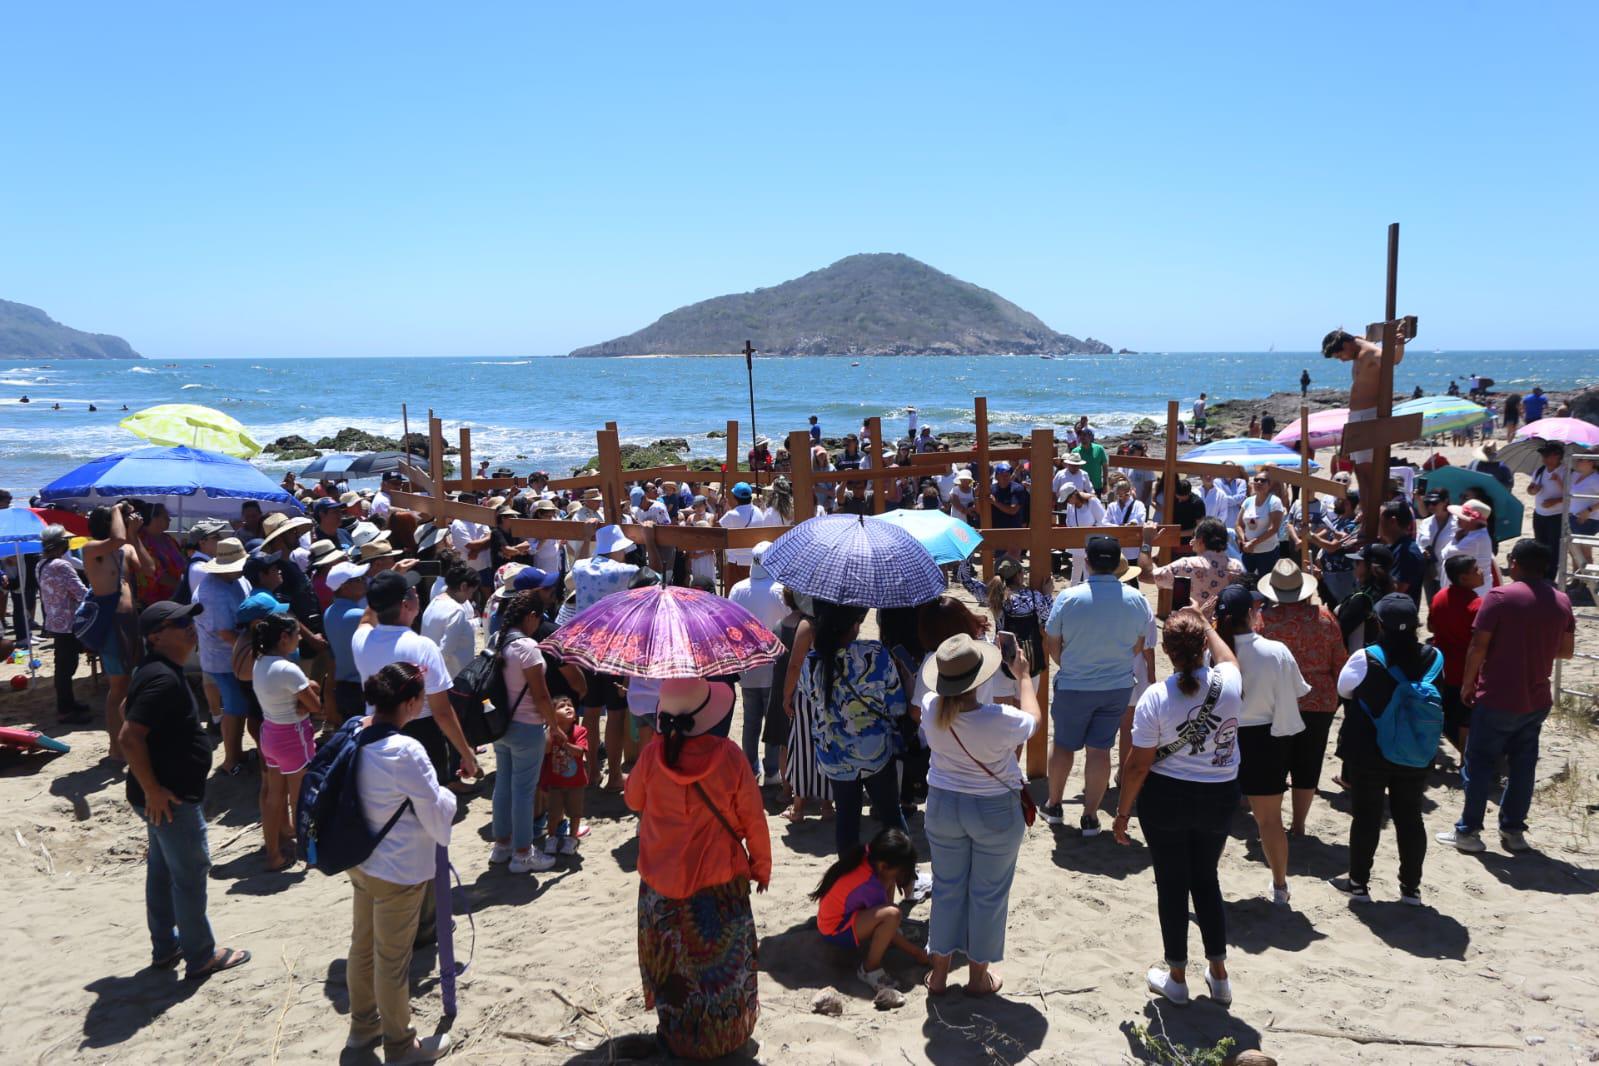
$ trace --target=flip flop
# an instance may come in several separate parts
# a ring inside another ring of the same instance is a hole
[[[249,951],[241,949],[221,948],[205,966],[198,970],[191,970],[185,974],[185,980],[201,980],[217,973],[248,963],[252,957]]]
[[[1003,979],[991,975],[987,977],[992,986],[982,990],[974,989],[969,982],[963,989],[965,996],[976,998],[985,998],[996,995],[1003,989]]]

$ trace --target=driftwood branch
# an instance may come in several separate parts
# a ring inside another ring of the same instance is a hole
[[[1325,1038],[1346,1040],[1364,1045],[1380,1044],[1384,1045],[1428,1047],[1450,1049],[1481,1049],[1524,1050],[1520,1044],[1497,1042],[1474,1042],[1402,1038],[1378,1034],[1368,1035],[1327,1028],[1280,1026],[1273,1022],[1268,1024],[1268,1031]]]

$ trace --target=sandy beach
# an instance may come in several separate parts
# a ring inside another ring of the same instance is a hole
[[[1599,806],[1599,732],[1588,709],[1550,717],[1529,831],[1544,853],[1512,858],[1496,846],[1476,857],[1431,844],[1426,870],[1426,909],[1398,904],[1393,834],[1382,839],[1370,906],[1352,906],[1324,881],[1345,871],[1348,807],[1332,782],[1331,754],[1308,837],[1291,844],[1292,909],[1275,908],[1261,896],[1270,883],[1249,818],[1240,813],[1222,863],[1237,1001],[1229,1013],[1201,999],[1185,1010],[1151,1002],[1142,973],[1161,954],[1147,850],[1038,823],[1023,844],[1012,900],[1002,999],[927,998],[908,959],[890,954],[889,967],[907,991],[905,1007],[879,1012],[854,976],[855,960],[817,939],[808,893],[832,858],[832,822],[812,819],[793,827],[769,807],[775,869],[770,891],[753,902],[760,935],[762,1013],[754,1061],[769,1063],[1094,1063],[1148,1061],[1131,1028],[1145,1024],[1186,1045],[1208,1047],[1226,1036],[1286,1063],[1526,1063],[1599,1061],[1599,980],[1591,961],[1599,945],[1599,866],[1591,815]],[[6,757],[0,768],[0,883],[12,909],[0,956],[8,990],[0,1060],[9,1063],[376,1062],[342,1050],[348,1022],[343,970],[350,925],[349,881],[312,872],[266,873],[256,821],[256,775],[212,778],[206,803],[213,863],[209,912],[219,943],[250,948],[253,962],[198,986],[150,969],[143,910],[144,834],[97,725],[59,734],[74,747],[64,757]],[[635,949],[635,822],[618,797],[591,792],[592,831],[579,858],[537,877],[514,877],[488,865],[488,793],[463,803],[451,851],[459,872],[457,953],[473,963],[461,982],[454,1063],[602,1063],[627,1048],[614,1040],[653,1030],[655,1016],[643,1007]],[[20,694],[0,685],[0,723],[51,725],[49,683]],[[413,965],[419,1031],[441,1025],[435,955],[429,949]],[[1443,772],[1428,791],[1428,833],[1446,830],[1460,807],[1459,777]],[[812,1013],[812,998],[834,988],[845,1003],[840,1018]],[[1579,625],[1578,653],[1599,653],[1595,630]],[[99,706],[104,690],[81,681],[78,695]],[[1592,685],[1593,670],[1575,667],[1576,684]]]

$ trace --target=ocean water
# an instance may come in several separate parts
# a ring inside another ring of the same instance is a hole
[[[273,359],[165,362],[71,361],[47,364],[0,361],[0,485],[27,494],[84,461],[143,443],[117,426],[123,403],[133,411],[162,402],[190,402],[218,408],[239,420],[263,443],[292,432],[313,440],[347,426],[398,437],[402,402],[409,405],[412,429],[424,431],[429,407],[445,420],[447,438],[462,424],[472,427],[474,457],[523,472],[539,467],[563,474],[595,453],[594,430],[616,420],[624,441],[645,442],[665,436],[686,437],[694,454],[722,456],[724,444],[704,434],[738,418],[743,442],[749,440],[749,398],[743,359],[721,357],[452,359]],[[1163,418],[1166,399],[1182,400],[1184,413],[1202,389],[1215,401],[1296,389],[1301,368],[1309,368],[1315,387],[1348,387],[1346,369],[1314,353],[1178,353],[1063,357],[1051,360],[1030,356],[860,358],[832,357],[757,358],[755,365],[756,429],[775,438],[817,416],[826,436],[841,436],[874,414],[885,418],[885,436],[905,434],[906,407],[916,405],[922,422],[938,429],[971,429],[973,396],[987,396],[992,428],[1019,432],[1073,421],[1084,413],[1104,431],[1124,430],[1141,417]],[[1599,380],[1599,351],[1443,352],[1413,350],[1396,373],[1396,390],[1438,393],[1475,372],[1496,378],[1496,390],[1573,387]],[[263,461],[274,472],[304,465]]]

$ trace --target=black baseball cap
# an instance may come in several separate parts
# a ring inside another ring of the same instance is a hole
[[[390,570],[379,574],[367,582],[367,603],[374,611],[382,612],[400,604],[409,592],[421,582],[421,575],[413,571],[402,572]]]
[[[203,605],[198,602],[181,604],[167,599],[153,603],[140,613],[138,620],[138,629],[141,637],[147,637],[171,622],[183,618],[190,618],[203,612]]]
[[[1116,538],[1101,534],[1095,534],[1086,539],[1085,556],[1091,568],[1100,571],[1114,570],[1123,555],[1123,549]]]
[[[1216,602],[1215,615],[1218,621],[1237,622],[1247,617],[1257,598],[1253,589],[1247,584],[1232,584],[1222,590]]]
[[[1374,612],[1384,632],[1389,633],[1415,633],[1419,625],[1419,610],[1416,604],[1407,594],[1394,592],[1384,596],[1375,605]]]
[[[1430,505],[1433,505],[1447,501],[1450,495],[1445,491],[1441,490],[1433,490],[1427,492],[1424,497],[1424,502]]]
[[[1392,569],[1395,562],[1394,555],[1388,546],[1378,543],[1372,543],[1356,551],[1348,553],[1347,558],[1376,564]]]

